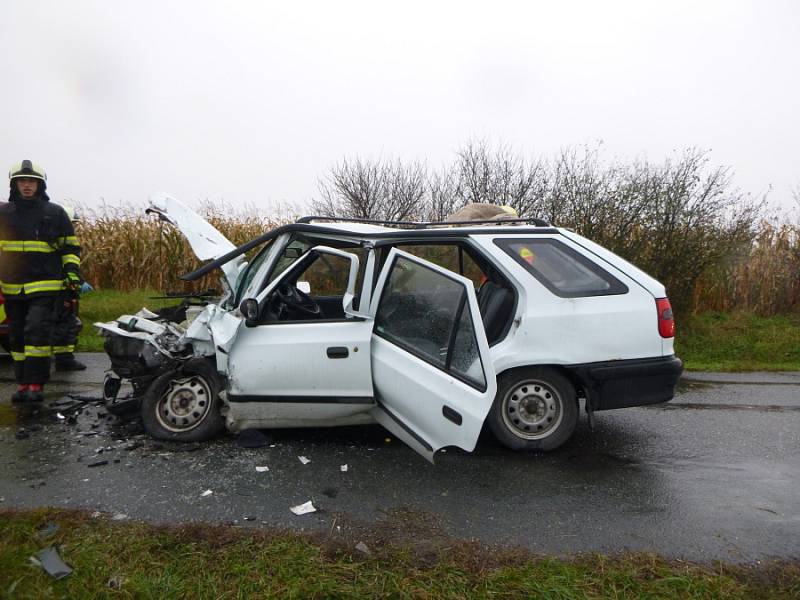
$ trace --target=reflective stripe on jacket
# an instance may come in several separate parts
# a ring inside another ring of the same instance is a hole
[[[76,283],[80,283],[80,248],[71,222],[63,208],[50,202],[45,194],[36,198],[28,199],[13,196],[7,203],[0,205],[0,288],[5,296],[59,293],[64,287],[64,280],[69,280]]]

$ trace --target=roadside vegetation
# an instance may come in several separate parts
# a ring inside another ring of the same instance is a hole
[[[541,557],[521,549],[506,549],[453,540],[388,542],[379,534],[359,536],[371,553],[354,550],[358,541],[255,528],[240,529],[228,526],[190,525],[164,527],[132,522],[118,523],[84,513],[42,509],[34,511],[0,511],[0,596],[15,598],[69,597],[87,599],[112,597],[215,598],[560,598],[693,598],[790,599],[800,595],[800,567],[789,563],[740,566],[717,563],[701,565],[640,554],[609,557],[593,554],[570,558]],[[51,544],[75,571],[63,580],[54,581],[28,559]],[[50,523],[58,524],[59,530],[43,540],[37,533]]]

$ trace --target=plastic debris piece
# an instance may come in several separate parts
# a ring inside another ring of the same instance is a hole
[[[104,459],[102,460],[98,460],[90,463],[89,462],[87,466],[91,468],[91,467],[95,467],[107,465],[109,461]]]
[[[297,506],[291,507],[290,509],[294,514],[299,516],[310,513],[316,512],[317,510],[313,505],[312,501],[310,500],[305,503]]]
[[[250,515],[246,515],[242,517],[244,521],[254,521],[255,519],[255,517]]]
[[[344,473],[348,472],[348,465],[346,464],[344,464],[340,466],[340,471]]]
[[[254,429],[246,429],[239,432],[236,439],[238,446],[245,448],[259,448],[267,445],[267,438],[260,430]]]
[[[61,412],[57,412],[56,415],[56,417],[60,420],[65,420],[66,418]]]
[[[298,456],[298,458],[303,465],[305,465],[311,462],[307,457],[303,456]]]
[[[64,562],[54,547],[49,547],[37,553],[36,557],[41,564],[41,567],[52,577],[57,580],[64,578],[72,573],[73,569]]]
[[[268,466],[256,466],[255,468],[257,472],[261,473],[270,471]]]
[[[123,576],[119,575],[114,575],[108,580],[107,585],[110,589],[120,590],[126,580]]]
[[[91,513],[91,518],[98,518],[100,517],[102,513],[99,511],[93,511],[95,512]]]
[[[355,549],[360,552],[366,555],[371,557],[372,553],[368,546],[362,541],[357,544],[356,543]]]
[[[201,497],[207,497],[212,495],[213,493],[214,492],[210,489],[208,489],[201,494]]]
[[[112,518],[112,520],[117,521],[125,520],[129,517],[125,514],[121,513],[116,513]]]
[[[50,522],[46,524],[43,528],[37,531],[36,537],[41,540],[45,539],[55,534],[60,528],[58,524]]]

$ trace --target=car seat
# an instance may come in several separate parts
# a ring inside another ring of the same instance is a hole
[[[484,328],[488,342],[492,345],[500,340],[513,307],[514,295],[510,290],[488,279],[479,289],[477,295],[478,304]]]

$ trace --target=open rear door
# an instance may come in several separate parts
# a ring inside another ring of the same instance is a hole
[[[456,446],[472,452],[496,392],[496,380],[472,282],[457,274],[396,249],[392,249],[379,276],[370,310],[374,323],[371,345],[372,373],[377,405],[371,412],[377,421],[431,462],[436,451],[445,446]]]

